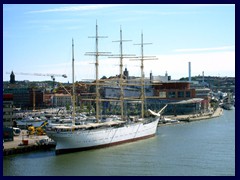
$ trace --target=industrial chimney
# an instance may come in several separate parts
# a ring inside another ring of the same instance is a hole
[[[189,82],[191,82],[191,62],[188,62],[189,70]]]
[[[204,70],[202,73],[202,81],[204,84]]]

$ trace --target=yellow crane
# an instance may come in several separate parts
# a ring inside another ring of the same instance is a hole
[[[48,123],[46,120],[42,125],[38,127],[30,126],[28,128],[28,134],[31,135],[35,135],[33,134],[40,135],[46,135],[44,127],[49,124]]]

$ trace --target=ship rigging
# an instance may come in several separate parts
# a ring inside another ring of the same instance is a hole
[[[160,112],[156,113],[151,113],[157,117],[151,118],[144,118],[144,114],[142,111],[142,117],[133,119],[124,119],[123,114],[123,102],[125,99],[123,93],[123,88],[121,88],[121,92],[120,99],[113,99],[113,101],[121,101],[121,116],[120,120],[115,118],[113,118],[109,121],[102,122],[99,113],[100,108],[98,103],[105,100],[100,98],[99,88],[98,69],[99,62],[98,57],[101,55],[110,55],[106,52],[102,53],[98,51],[98,38],[103,37],[98,35],[98,27],[96,23],[96,36],[94,37],[96,42],[96,52],[88,53],[86,54],[90,55],[94,55],[96,60],[95,64],[96,72],[96,100],[95,98],[96,106],[96,123],[89,123],[78,125],[75,124],[75,112],[74,69],[74,43],[72,39],[72,67],[73,75],[72,73],[73,83],[73,93],[72,97],[73,107],[73,120],[71,125],[64,124],[60,125],[53,125],[48,127],[46,131],[47,135],[57,143],[55,149],[57,154],[82,150],[103,147],[119,144],[123,143],[130,142],[155,136],[161,112],[167,107],[165,105]],[[122,73],[122,61],[123,57],[122,48],[122,30],[120,30],[120,85],[122,86],[123,82]],[[143,61],[144,59],[142,50],[141,62],[142,60],[141,66],[142,74],[141,78],[143,78]],[[140,101],[144,102],[144,92],[142,87],[142,94],[140,100]],[[144,82],[145,81],[141,80],[141,86],[143,86]],[[143,37],[142,40],[141,47],[143,47]]]

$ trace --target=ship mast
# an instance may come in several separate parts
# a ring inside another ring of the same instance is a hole
[[[141,71],[141,78],[140,82],[141,88],[141,97],[140,95],[142,103],[141,104],[141,118],[144,118],[144,112],[145,98],[145,94],[144,89],[145,89],[144,72],[144,60],[156,60],[158,59],[153,57],[155,56],[144,56],[144,51],[143,49],[144,45],[149,45],[153,43],[144,43],[143,40],[143,33],[141,33],[141,43],[139,44],[133,44],[136,45],[140,45],[141,47],[141,55],[140,57],[136,57],[139,58],[136,60],[139,60],[140,58],[141,63],[141,67],[140,65]]]
[[[143,47],[143,32],[141,35],[141,67],[140,65],[141,71],[141,98],[142,102],[141,107],[141,117],[144,118],[144,108],[145,98],[144,87],[145,89],[144,82],[144,65],[143,60],[144,56],[143,52],[144,54]]]
[[[123,112],[124,106],[123,102],[124,104],[123,97],[124,99],[123,84],[123,56],[122,41],[123,43],[122,38],[122,30],[120,27],[120,98],[121,114],[121,119],[123,119],[123,114],[124,116]]]
[[[72,38],[72,81],[73,85],[72,96],[72,102],[73,108],[72,115],[73,121],[72,119],[72,124],[75,125],[75,90],[74,75],[74,41]]]
[[[95,52],[88,52],[84,55],[91,55],[95,56],[95,61],[96,77],[96,100],[95,98],[96,106],[96,119],[98,123],[99,121],[99,108],[100,110],[99,105],[100,100],[99,85],[99,79],[98,74],[99,74],[98,70],[99,62],[98,57],[101,56],[109,56],[109,52],[99,52],[98,47],[98,39],[101,38],[107,38],[107,36],[99,36],[98,33],[98,26],[96,21],[96,35],[94,36],[88,37],[91,38],[95,38]]]
[[[96,50],[96,54],[95,59],[96,57],[95,61],[96,60],[95,64],[96,72],[96,118],[98,122],[99,119],[99,97],[100,99],[99,90],[99,86],[98,73],[98,69],[99,65],[98,60],[99,53],[98,52],[98,26],[96,22],[96,37],[95,41],[97,42],[95,42],[96,48],[95,46]]]
[[[121,116],[122,121],[124,118],[124,98],[123,81],[123,58],[127,58],[125,57],[130,56],[129,58],[133,58],[131,57],[135,55],[128,54],[130,55],[123,54],[123,42],[127,42],[132,40],[123,40],[122,37],[122,30],[120,26],[120,40],[114,41],[112,42],[119,42],[120,44],[120,54],[118,55],[113,55],[113,57],[117,57],[120,58],[120,65],[119,63],[120,71],[120,83],[119,81],[120,87],[120,100]]]

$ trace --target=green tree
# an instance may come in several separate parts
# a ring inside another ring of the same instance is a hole
[[[70,105],[68,104],[67,103],[66,108],[67,111],[70,110]]]

